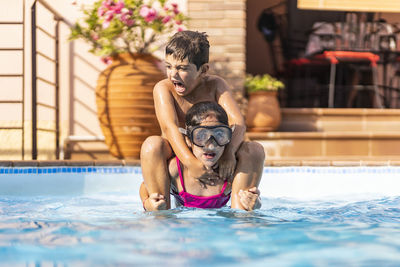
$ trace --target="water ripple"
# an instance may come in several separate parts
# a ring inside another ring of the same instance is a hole
[[[71,197],[0,198],[0,257],[5,264],[46,262],[88,266],[99,265],[104,266],[127,265],[153,265],[202,266],[206,265],[299,266],[400,266],[400,197],[389,197],[358,200],[344,200],[299,201],[292,199],[272,199],[262,198],[263,206],[261,210],[248,212],[227,208],[206,210],[185,208],[156,212],[143,212],[139,200],[135,197],[123,195],[95,195],[97,196]]]

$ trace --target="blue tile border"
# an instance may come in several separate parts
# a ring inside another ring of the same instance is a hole
[[[48,175],[62,173],[66,173],[70,174],[74,173],[81,174],[93,173],[108,174],[126,174],[130,173],[135,174],[141,174],[141,168],[137,166],[131,167],[88,167],[90,166],[84,167],[66,167],[61,167],[0,167],[0,175],[8,174],[20,174],[24,175],[28,174],[44,174]]]
[[[74,174],[74,173],[81,174],[124,174],[142,174],[141,168],[138,166],[114,167],[100,166],[92,166],[72,167],[64,166],[56,167],[0,167],[0,175],[19,174],[23,175],[36,174],[44,174],[48,175],[61,173]],[[329,166],[317,167],[303,166],[283,167],[265,166],[262,174],[302,173],[317,174],[357,174],[361,173],[376,174],[400,174],[400,166],[360,166],[338,167]]]
[[[263,174],[273,174],[294,173],[298,173],[321,174],[358,174],[362,173],[369,174],[400,174],[400,166],[364,166],[336,167],[330,166],[316,167],[302,166],[288,167],[264,167]]]

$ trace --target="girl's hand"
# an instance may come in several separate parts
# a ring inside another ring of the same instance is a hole
[[[167,210],[167,204],[164,196],[160,194],[156,193],[152,193],[143,203],[143,205],[146,211]]]
[[[232,183],[236,166],[237,162],[236,159],[235,154],[229,153],[224,153],[221,157],[218,162],[219,166],[219,175],[223,180],[227,179],[229,183]]]
[[[261,200],[259,196],[260,192],[257,187],[253,187],[245,191],[241,190],[238,192],[240,202],[245,210],[250,211],[254,210],[255,209],[260,209],[262,204],[261,205]]]

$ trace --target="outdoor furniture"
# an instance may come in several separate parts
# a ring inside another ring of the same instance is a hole
[[[374,96],[373,106],[379,108],[383,108],[382,102],[380,96],[378,85],[378,78],[377,63],[379,59],[379,56],[370,52],[344,51],[324,51],[323,53],[312,56],[317,59],[324,60],[328,60],[330,63],[329,93],[328,100],[328,107],[333,108],[334,106],[335,93],[336,79],[336,66],[340,63],[351,64],[356,72],[356,81],[351,86],[353,87],[350,93],[348,102],[347,107],[351,107],[352,102],[356,95],[359,90],[373,90]],[[372,85],[362,85],[358,83],[359,78],[359,74],[358,72],[365,68],[365,64],[368,64],[372,73]]]
[[[384,104],[388,107],[393,108],[400,108],[400,60],[400,56],[397,56],[392,65],[392,70],[388,84],[388,85],[385,89],[385,97],[386,103]]]
[[[391,75],[394,64],[400,65],[394,59],[400,56],[400,52],[397,48],[398,34],[397,27],[381,20],[371,22],[363,20],[361,14],[348,13],[344,22],[315,22],[309,34],[309,41],[304,52],[304,57],[289,60],[286,64],[287,68],[288,88],[287,99],[294,99],[289,93],[306,94],[306,97],[325,96],[327,100],[318,99],[313,102],[322,107],[347,107],[376,108],[393,107],[389,102],[394,90],[398,90],[397,86],[394,86],[395,80]],[[317,86],[320,91],[311,95],[304,92]],[[302,81],[297,90],[295,86],[296,81]],[[400,70],[393,73],[400,75]],[[313,101],[309,99],[305,100],[309,103]],[[317,107],[315,104],[310,107]],[[325,68],[328,63],[329,68]]]

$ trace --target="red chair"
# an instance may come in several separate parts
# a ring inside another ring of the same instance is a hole
[[[311,58],[319,60],[328,60],[330,63],[329,95],[328,98],[328,107],[334,108],[335,87],[336,73],[336,66],[340,63],[351,63],[355,65],[362,63],[369,63],[372,73],[372,86],[374,94],[375,100],[373,105],[374,107],[383,108],[382,102],[380,96],[378,85],[378,78],[377,63],[380,59],[378,55],[370,52],[339,51],[324,51],[323,53],[315,55]],[[349,96],[348,105],[351,106],[352,100],[356,97],[358,90],[358,86],[357,88],[353,88]],[[369,87],[363,86],[363,90],[364,89]]]
[[[303,57],[301,58],[297,58],[291,59],[285,62],[285,74],[287,82],[287,89],[285,91],[286,97],[287,105],[291,107],[321,107],[326,105],[326,93],[325,96],[321,86],[325,86],[326,75],[324,75],[330,66],[330,62],[325,59]]]

